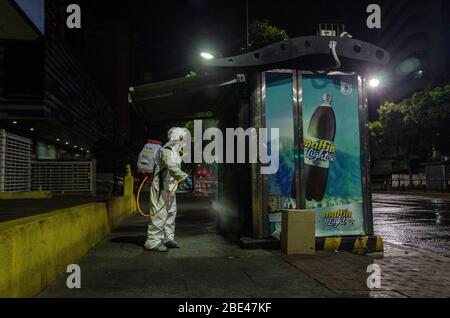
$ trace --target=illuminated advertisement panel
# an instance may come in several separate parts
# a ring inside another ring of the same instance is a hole
[[[265,76],[266,81],[265,96],[265,108],[266,126],[268,129],[275,128],[279,129],[279,168],[276,174],[267,176],[267,206],[269,214],[270,229],[272,236],[279,239],[281,231],[281,211],[285,209],[295,209],[297,206],[295,195],[295,158],[294,135],[293,98],[293,74],[280,72],[267,72]]]
[[[303,99],[302,108],[304,147],[303,161],[304,173],[303,185],[305,192],[306,208],[316,212],[316,237],[364,235],[364,199],[362,183],[361,147],[359,113],[359,96],[357,78],[349,76],[334,76],[330,77],[314,75],[303,75],[302,80],[302,95]]]

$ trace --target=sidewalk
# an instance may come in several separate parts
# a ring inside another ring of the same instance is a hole
[[[179,214],[177,221],[178,239],[183,248],[164,254],[143,251],[142,247],[145,239],[146,219],[136,215],[130,218],[79,262],[82,272],[82,289],[71,290],[66,287],[65,274],[38,297],[88,297],[218,297],[222,298],[249,297],[297,298],[302,297],[383,297],[450,296],[450,264],[449,259],[411,250],[405,250],[389,245],[384,259],[376,259],[372,257],[339,253],[320,252],[313,256],[285,257],[278,251],[258,250],[254,251],[242,250],[235,244],[226,240],[214,231],[215,216],[202,198],[179,196]],[[374,262],[381,265],[382,273],[382,290],[370,292],[366,287],[367,265]]]
[[[163,254],[144,251],[142,247],[145,239],[147,220],[140,216],[134,216],[129,219],[79,262],[82,273],[82,288],[78,290],[69,290],[66,286],[65,275],[43,292],[39,297],[200,297],[335,297],[333,292],[269,251],[245,251],[214,232],[215,217],[209,210],[210,206],[201,198],[184,198],[180,196],[178,201],[180,214],[177,220],[178,239],[183,248]]]
[[[321,283],[338,294],[352,294],[372,297],[419,298],[450,298],[450,258],[412,248],[406,248],[391,244],[385,243],[385,255],[354,255],[347,253],[319,252],[314,256],[287,256],[280,255],[310,277]],[[381,289],[369,291],[366,282],[368,277],[367,268],[371,264],[378,264],[381,271]]]

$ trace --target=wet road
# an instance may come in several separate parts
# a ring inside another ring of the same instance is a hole
[[[407,246],[417,247],[421,249],[435,252],[450,257],[450,195],[438,197],[396,194],[382,194],[378,193],[373,195],[374,225],[375,229],[375,233],[382,235],[385,241]]]

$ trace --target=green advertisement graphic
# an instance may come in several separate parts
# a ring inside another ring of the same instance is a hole
[[[280,238],[281,228],[281,211],[285,209],[296,209],[295,186],[295,154],[294,139],[293,94],[293,77],[292,73],[276,73],[268,72],[266,75],[266,97],[265,104],[266,126],[269,129],[278,127],[280,136],[279,145],[279,168],[276,174],[267,176],[268,179],[267,186],[269,218],[272,236],[276,238]],[[268,147],[271,149],[271,142]]]

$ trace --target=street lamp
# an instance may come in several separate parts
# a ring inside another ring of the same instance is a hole
[[[376,88],[380,86],[380,80],[377,78],[373,78],[369,80],[369,86],[372,88]]]
[[[203,58],[209,60],[216,58],[211,54],[207,52],[203,52],[199,55]]]

